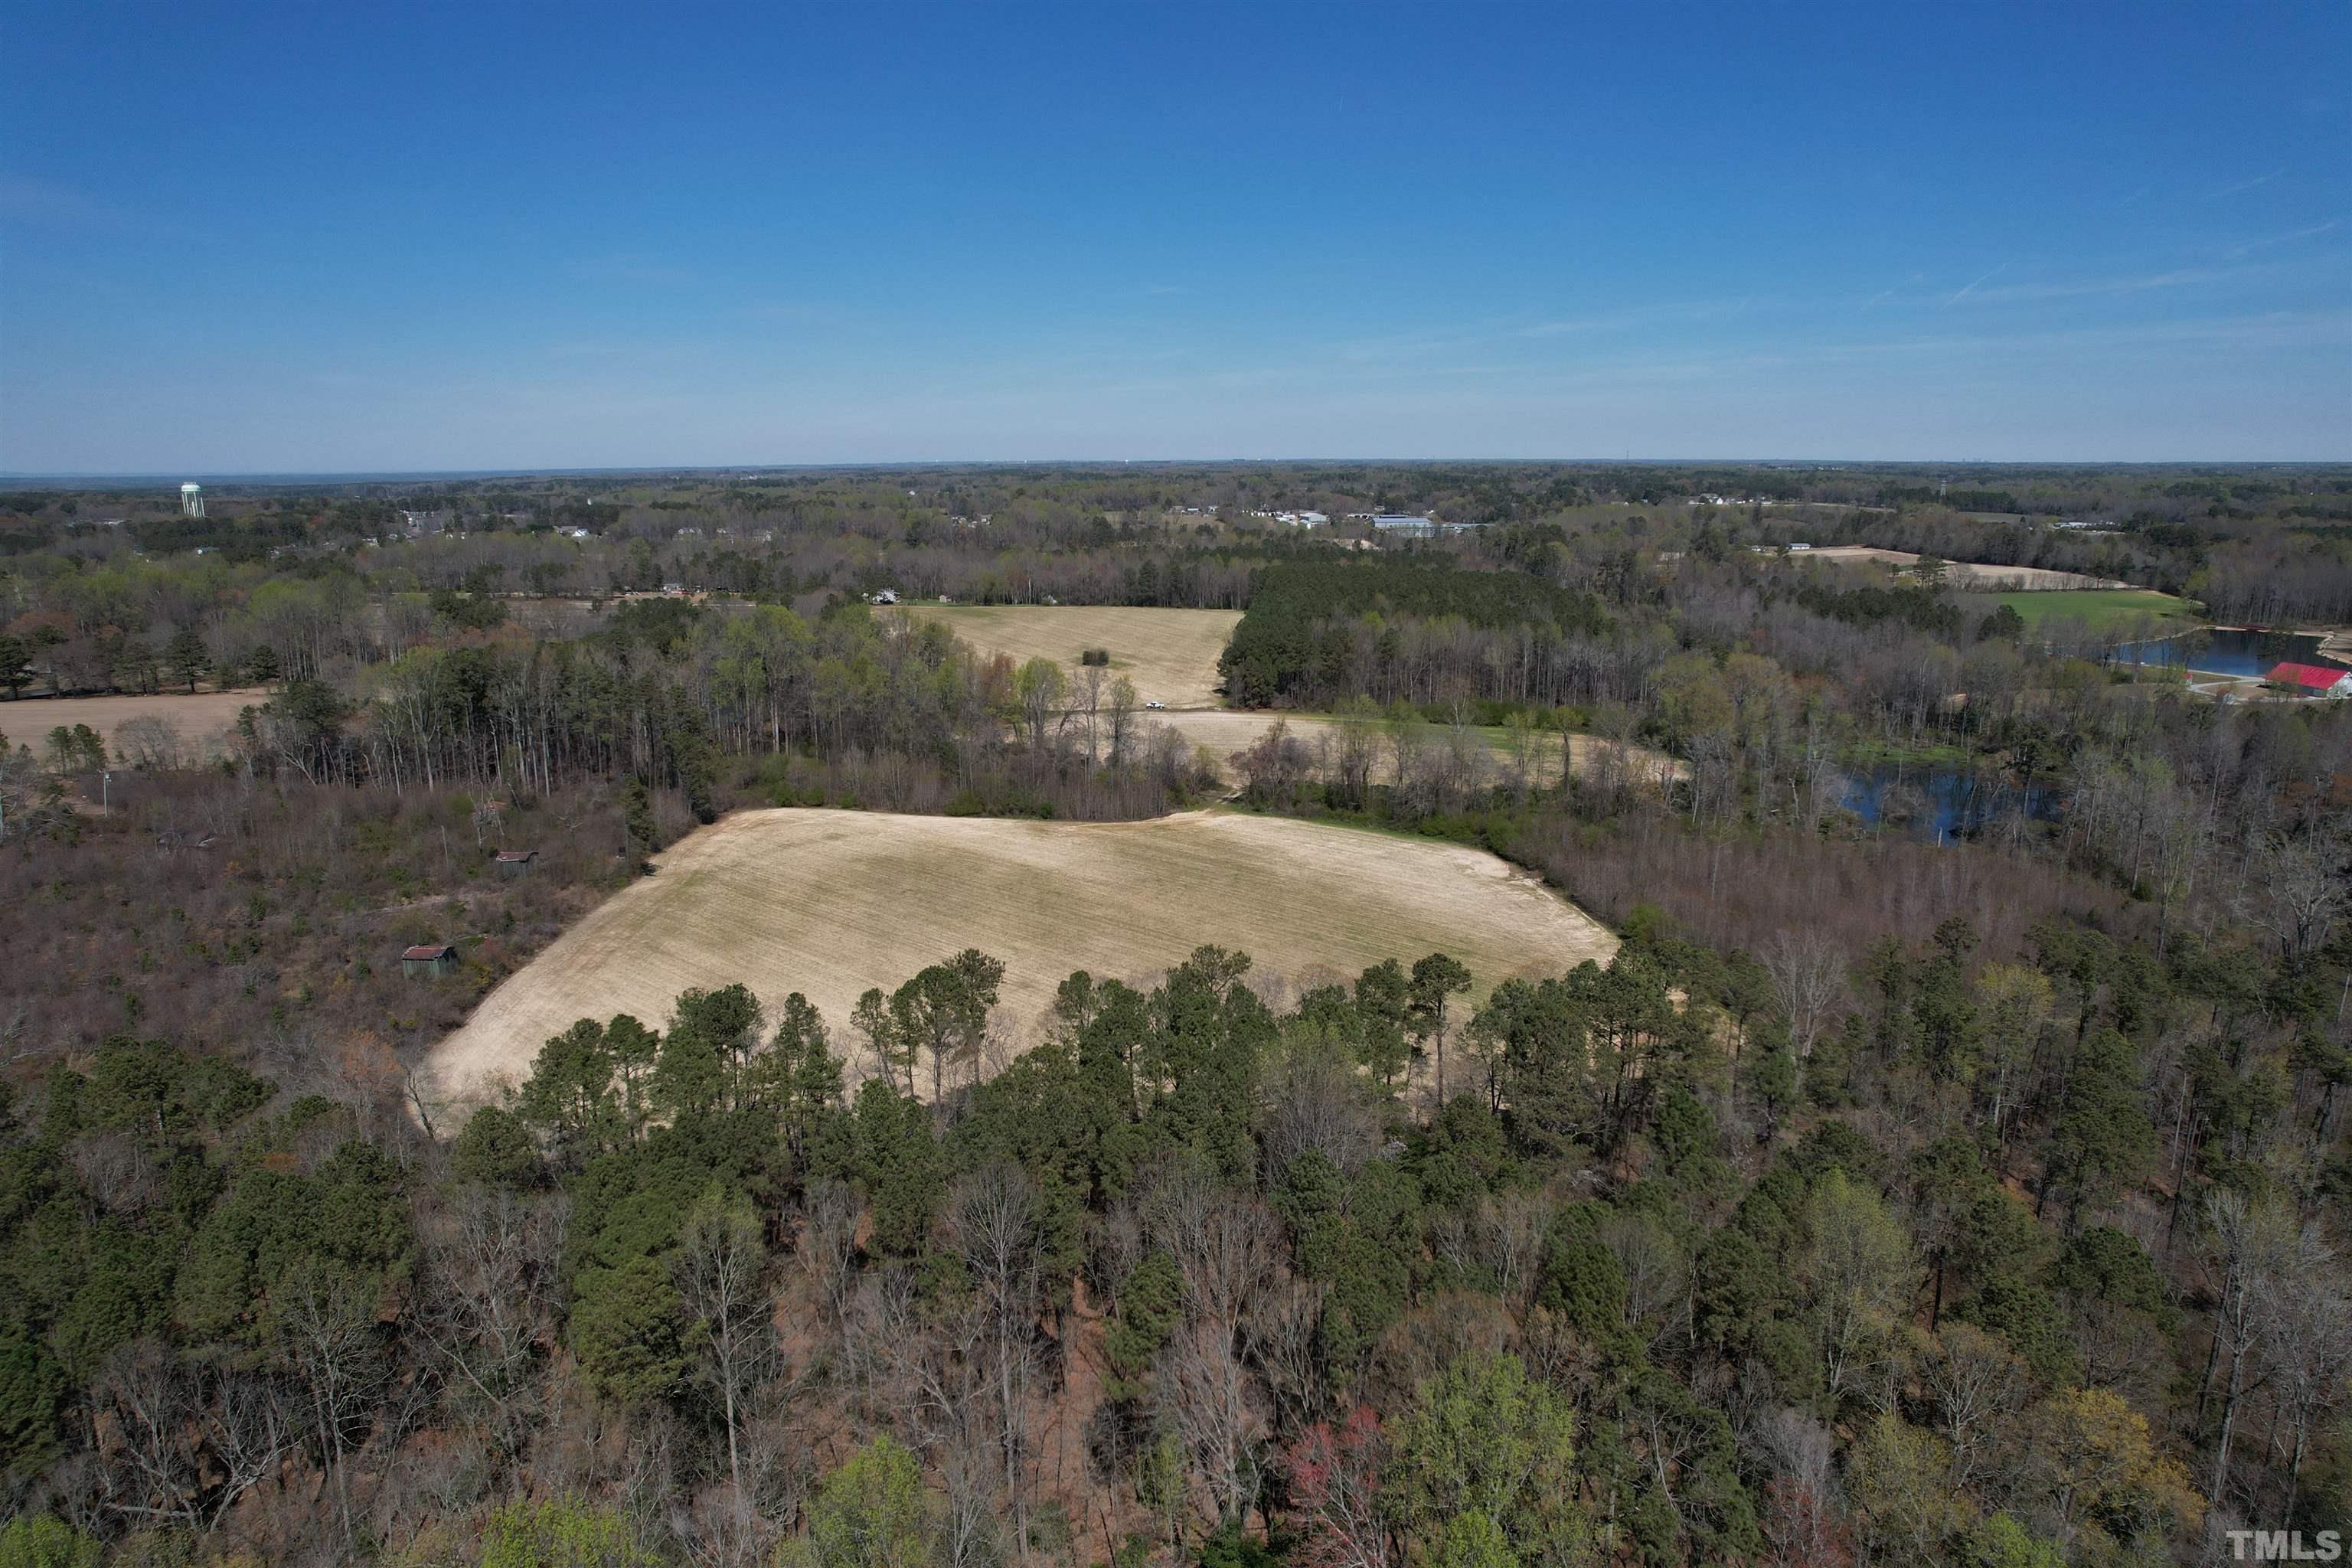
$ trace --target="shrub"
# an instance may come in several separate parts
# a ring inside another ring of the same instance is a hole
[[[497,1511],[484,1534],[481,1568],[651,1568],[658,1560],[635,1544],[627,1522],[615,1509],[598,1506],[576,1498],[561,1498],[535,1503],[517,1501]]]
[[[47,1515],[19,1516],[0,1531],[0,1568],[99,1568],[101,1548],[97,1541]]]

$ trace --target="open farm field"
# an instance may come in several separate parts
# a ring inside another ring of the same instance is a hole
[[[1130,679],[1140,700],[1164,701],[1171,709],[1214,707],[1218,700],[1218,659],[1242,616],[1239,611],[1087,605],[1017,605],[955,606],[913,605],[908,612],[939,620],[983,654],[1004,653],[1019,662],[1040,656],[1061,662],[1075,679],[1084,649],[1107,648],[1112,671]]]
[[[1947,562],[1945,577],[1953,586],[1969,591],[2021,593],[2127,589],[2128,585],[2114,580],[2037,567]],[[1844,545],[1822,547],[1801,553],[1803,559],[1852,563],[1876,563],[1901,571],[1916,565],[1921,557],[1914,552],[1868,546]]]
[[[55,698],[23,698],[0,703],[0,731],[10,745],[27,744],[38,751],[51,729],[87,724],[117,748],[120,727],[132,719],[152,716],[171,724],[189,759],[196,760],[222,749],[222,735],[234,729],[240,709],[267,702],[269,693],[263,688],[216,691]]]
[[[1606,962],[1618,942],[1602,925],[1495,856],[1458,846],[1288,819],[1209,811],[1130,823],[1081,824],[791,809],[740,812],[684,839],[658,858],[659,870],[611,898],[489,994],[430,1058],[433,1086],[448,1101],[480,1100],[526,1076],[542,1043],[581,1017],[630,1013],[658,1028],[681,990],[743,982],[772,1009],[794,990],[818,1005],[855,1075],[872,1069],[848,1022],[856,998],[868,987],[893,989],[926,965],[974,945],[1007,964],[997,1020],[1007,1055],[1034,1041],[1058,984],[1076,969],[1142,985],[1207,942],[1253,955],[1253,980],[1275,985],[1444,950],[1469,968],[1479,997],[1506,977],[1557,974],[1588,958]]]
[[[2121,588],[2106,590],[2002,593],[1999,601],[2015,610],[2031,627],[2059,618],[2080,620],[2095,627],[2127,622],[2145,616],[2189,625],[2202,621],[2199,607],[2189,600],[2148,589]]]
[[[1280,721],[1287,723],[1291,733],[1311,745],[1335,733],[1340,721],[1326,716],[1260,710],[1226,710],[1175,712],[1152,716],[1192,745],[1209,747],[1229,777],[1233,772],[1225,759],[1257,742]],[[1557,785],[1560,775],[1560,737],[1554,731],[1531,736],[1529,780],[1538,785]],[[1649,748],[1627,747],[1629,764],[1637,780],[1654,784],[1668,772],[1679,777],[1682,764]],[[1476,728],[1473,732],[1488,747],[1496,768],[1507,776],[1514,764],[1506,731],[1496,728]],[[1570,738],[1570,752],[1580,774],[1597,765],[1608,742],[1580,732]],[[1374,784],[1394,783],[1393,753],[1383,741],[1371,777]],[[1426,744],[1433,750],[1446,743],[1444,726],[1430,726]]]

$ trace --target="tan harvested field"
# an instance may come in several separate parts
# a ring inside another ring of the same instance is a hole
[[[658,858],[658,871],[614,896],[489,994],[430,1058],[433,1089],[445,1102],[478,1102],[525,1077],[544,1041],[582,1017],[631,1013],[658,1028],[682,989],[744,982],[772,1008],[796,989],[819,1005],[855,1076],[873,1069],[848,1022],[856,997],[870,986],[892,990],[923,966],[975,945],[1008,966],[996,1020],[1007,1054],[1034,1041],[1058,984],[1076,969],[1145,986],[1204,942],[1251,953],[1254,983],[1283,994],[1288,983],[1349,977],[1378,961],[1448,951],[1470,968],[1479,997],[1507,977],[1557,974],[1589,958],[1605,963],[1619,944],[1606,928],[1495,856],[1455,846],[1282,818],[1204,811],[1134,823],[1077,824],[789,809],[740,812],[688,837]]]
[[[1218,660],[1242,615],[1238,611],[1075,605],[955,606],[911,605],[909,612],[940,621],[983,654],[1003,653],[1021,662],[1040,656],[1060,661],[1076,679],[1084,649],[1099,647],[1109,651],[1112,671],[1130,679],[1140,700],[1163,701],[1171,708],[1213,708],[1218,700]]]
[[[154,716],[170,723],[191,755],[205,755],[223,748],[223,735],[234,729],[240,709],[267,702],[269,693],[263,688],[136,696],[102,696],[63,698],[23,698],[13,701],[0,700],[0,732],[7,735],[9,745],[30,744],[37,751],[49,731],[58,726],[89,725],[114,746],[121,725],[137,717]]]
[[[1339,722],[1328,717],[1234,710],[1173,712],[1153,716],[1192,745],[1208,747],[1229,776],[1229,756],[1257,742],[1279,721],[1287,721],[1290,732],[1311,745],[1337,731]],[[1561,768],[1558,734],[1538,734],[1531,739],[1531,783],[1547,785],[1558,784]],[[1633,775],[1643,783],[1657,784],[1665,769],[1680,776],[1680,764],[1647,748],[1628,747]],[[1570,738],[1571,753],[1580,774],[1596,765],[1606,742],[1580,732]],[[1475,731],[1488,745],[1496,768],[1507,777],[1512,763],[1507,742],[1496,730]],[[1371,779],[1374,784],[1394,783],[1392,754],[1383,742]],[[1431,726],[1425,744],[1433,751],[1446,742],[1444,727]]]
[[[1947,580],[1955,587],[1978,592],[2026,592],[2118,588],[2129,585],[2116,580],[2042,568],[1949,562],[1946,570]],[[1822,547],[1795,554],[1791,559],[1882,563],[1899,570],[1916,566],[1921,557],[1916,553],[1874,547],[1847,545]]]

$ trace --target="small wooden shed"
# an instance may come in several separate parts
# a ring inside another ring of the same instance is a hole
[[[404,978],[446,976],[454,973],[457,967],[457,949],[449,944],[408,946],[401,955]]]
[[[501,850],[496,855],[495,867],[499,876],[510,878],[520,876],[530,870],[536,858],[536,850],[524,849],[520,850]]]

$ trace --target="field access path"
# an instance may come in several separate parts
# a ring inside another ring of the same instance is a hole
[[[1393,956],[1406,963],[1441,949],[1462,960],[1475,977],[1474,1000],[1506,978],[1556,975],[1588,959],[1607,963],[1619,942],[1603,925],[1492,854],[1435,841],[1230,811],[1200,811],[1139,822],[1081,824],[807,809],[740,811],[690,835],[658,857],[658,870],[614,895],[484,999],[466,1024],[434,1048],[425,1076],[442,1104],[478,1103],[527,1077],[540,1047],[578,1019],[629,1013],[659,1028],[681,990],[746,983],[772,1010],[793,990],[818,1005],[854,1077],[874,1068],[848,1022],[856,997],[870,986],[891,991],[922,967],[973,945],[1006,962],[992,1068],[1037,1039],[1057,984],[1076,969],[1145,987],[1204,942],[1252,954],[1252,982],[1276,1003]]]

